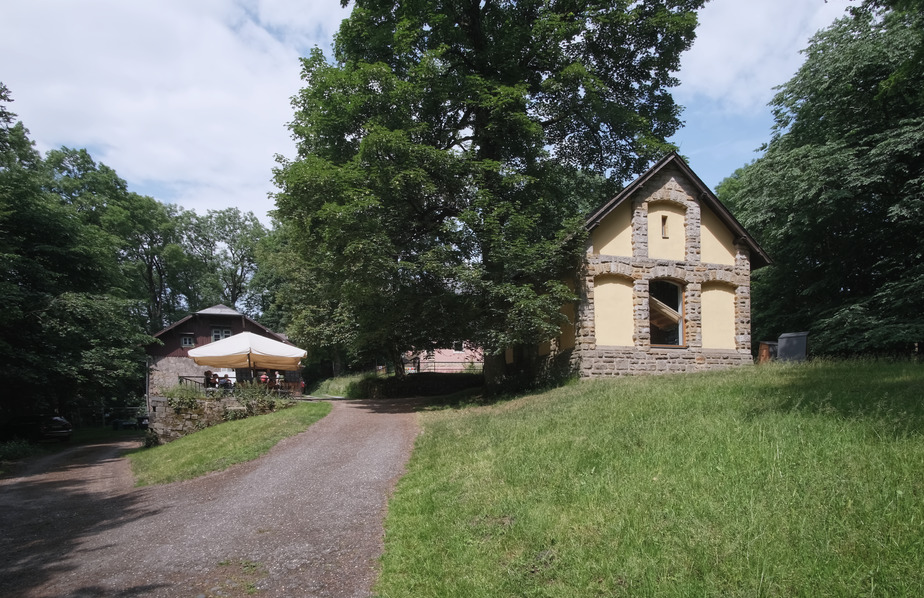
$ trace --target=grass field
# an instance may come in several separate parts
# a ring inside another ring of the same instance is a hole
[[[162,484],[197,477],[209,472],[222,470],[232,465],[254,459],[266,453],[282,439],[303,431],[310,425],[328,414],[331,408],[329,403],[300,403],[295,406],[264,415],[223,423],[183,437],[164,445],[139,449],[128,453],[137,485]]]
[[[411,597],[774,596],[924,596],[924,366],[910,363],[860,362],[817,362],[808,364],[763,366],[727,372],[580,382],[559,389],[488,406],[438,410],[421,414],[422,431],[409,467],[390,503],[378,597]]]
[[[325,397],[338,398],[353,398],[351,399],[363,398],[360,391],[361,384],[364,379],[370,377],[375,378],[375,374],[370,372],[349,375],[326,379],[319,382],[306,389],[306,393],[316,397],[327,398]]]

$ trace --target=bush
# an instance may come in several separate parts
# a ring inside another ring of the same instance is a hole
[[[11,461],[21,459],[35,454],[41,450],[25,440],[18,439],[10,441],[0,442],[0,461]]]
[[[358,398],[363,398],[360,393],[363,381],[368,378],[376,378],[376,374],[371,372],[340,376],[319,381],[306,389],[307,394],[323,397],[326,396],[335,397]]]
[[[452,394],[464,390],[478,387],[483,385],[484,379],[482,374],[460,373],[417,373],[400,378],[390,377],[386,378],[366,377],[355,383],[355,394],[360,398],[374,399],[437,396]]]
[[[155,431],[151,429],[148,429],[145,435],[144,442],[144,448],[151,448],[157,446],[161,444],[160,440]]]
[[[168,399],[167,404],[178,413],[184,409],[192,409],[196,407],[198,400],[204,400],[208,398],[204,392],[197,387],[183,384],[179,384],[161,393]]]

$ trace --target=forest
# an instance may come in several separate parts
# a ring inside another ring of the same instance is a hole
[[[330,60],[317,49],[302,61],[304,86],[293,100],[297,157],[278,162],[275,218],[269,227],[235,207],[200,214],[132,192],[125,181],[83,149],[61,148],[40,154],[13,110],[14,91],[0,84],[0,373],[0,409],[107,409],[140,400],[150,335],[187,314],[218,303],[240,310],[309,350],[309,361],[349,369],[380,358],[398,365],[403,352],[450,346],[460,338],[485,348],[487,373],[503,367],[502,351],[513,349],[529,357],[529,349],[554,335],[563,321],[559,306],[575,297],[560,275],[581,258],[583,217],[674,147],[667,141],[683,124],[670,92],[682,54],[695,38],[696,12],[705,2],[455,3],[450,10],[429,1],[411,4],[359,0],[341,28]],[[721,182],[716,193],[775,261],[753,276],[753,339],[773,338],[782,331],[809,330],[815,355],[919,355],[924,336],[924,4],[920,0],[866,0],[811,40],[802,68],[779,89],[771,105],[776,122],[760,157]]]

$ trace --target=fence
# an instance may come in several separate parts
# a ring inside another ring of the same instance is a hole
[[[406,373],[423,373],[427,372],[444,373],[481,373],[483,370],[483,362],[474,362],[470,361],[462,362],[444,362],[424,360],[415,360],[405,366]]]
[[[303,386],[302,381],[288,381],[280,378],[276,382],[273,388],[283,395],[296,396],[302,394]],[[203,376],[179,376],[179,385],[188,386],[201,390],[205,388]],[[255,383],[259,381],[255,380],[243,380],[240,382]],[[236,386],[237,382],[232,383]]]

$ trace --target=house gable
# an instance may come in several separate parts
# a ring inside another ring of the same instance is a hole
[[[572,363],[582,376],[606,376],[650,372],[690,371],[750,363],[750,270],[769,264],[771,259],[677,154],[672,152],[589,217],[585,225],[589,235],[583,268],[579,275]]]
[[[752,270],[772,263],[770,257],[676,152],[671,152],[586,219],[585,227],[589,232],[594,253],[605,255],[631,255],[635,257],[660,257],[670,254],[664,259],[709,261],[718,257],[718,263],[729,263],[729,255],[734,255],[736,245],[747,251]],[[680,254],[675,245],[682,232],[687,253],[691,242],[695,245],[694,254],[678,258]],[[644,225],[637,221],[641,211],[647,215]],[[670,242],[664,243],[655,239],[666,233]],[[685,217],[682,225],[673,217],[682,213]],[[627,250],[625,240],[627,235],[631,242],[631,254]],[[649,244],[654,244],[657,249],[649,253]],[[662,230],[662,222],[667,223],[667,230]],[[626,227],[633,227],[629,235]],[[614,242],[618,235],[620,243]],[[703,250],[704,241],[708,249]]]
[[[151,388],[155,390],[170,388],[176,384],[180,376],[199,376],[208,368],[197,366],[187,353],[190,349],[243,332],[250,332],[278,341],[291,344],[283,335],[274,332],[245,315],[224,305],[216,305],[185,317],[152,335],[161,342],[149,345],[146,349],[151,364],[150,379]]]

